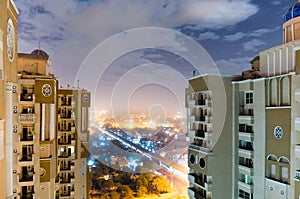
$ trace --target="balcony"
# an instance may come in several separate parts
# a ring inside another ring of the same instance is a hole
[[[212,105],[212,98],[208,98],[206,99],[205,100],[205,105],[209,107],[213,106]]]
[[[197,130],[195,136],[195,137],[200,138],[204,138],[205,136],[205,132],[202,130]]]
[[[300,145],[298,144],[296,145],[295,146],[295,158],[300,159]]]
[[[239,173],[246,175],[253,176],[254,172],[253,166],[251,165],[242,165],[241,163],[238,165]]]
[[[33,102],[34,96],[33,91],[31,91],[23,90],[23,93],[20,94],[20,101],[29,102]]]
[[[189,149],[193,149],[197,151],[200,151],[207,154],[211,154],[212,153],[212,149],[210,148],[205,147],[203,146],[199,146],[194,144],[190,144],[189,147]]]
[[[35,122],[35,114],[23,114],[23,113],[19,115],[19,121],[22,122],[31,122],[29,123]]]
[[[206,115],[205,118],[205,123],[211,123],[212,121],[212,116],[210,116]]]
[[[296,131],[300,132],[300,118],[298,117],[297,118],[296,117],[294,121],[295,131]]]
[[[187,119],[189,119],[187,120],[191,122],[195,121],[195,116],[193,115],[189,115]]]
[[[33,162],[34,160],[33,154],[30,154],[26,155],[22,155],[20,159],[18,160],[21,162]]]
[[[190,173],[189,172],[188,177],[189,185],[192,186],[193,186],[195,182],[195,178],[194,174]]]
[[[34,175],[34,171],[32,170],[30,171],[26,172],[28,173],[22,174],[20,175],[19,182],[33,182],[34,178],[33,175]]]
[[[21,133],[20,136],[20,141],[23,142],[32,142],[34,139],[34,135],[31,133]]]
[[[32,194],[29,193],[27,194],[22,194],[20,195],[20,199],[34,199],[35,197],[34,198],[34,193],[30,193]]]
[[[188,107],[195,107],[196,105],[196,101],[194,100],[190,100],[188,103]]]
[[[194,184],[202,189],[209,191],[210,189],[211,187],[212,189],[212,183],[208,183],[203,181],[197,180],[196,180]]]
[[[60,194],[61,197],[67,197],[71,196],[71,194],[70,190],[65,190],[67,191],[61,191]]]
[[[72,179],[70,175],[66,176],[60,178],[60,183],[63,184],[70,184],[72,181]]]
[[[243,141],[253,142],[254,140],[254,134],[253,133],[245,132],[239,132],[239,140],[245,140]]]
[[[188,194],[190,199],[196,198],[195,197],[195,193],[193,189],[194,188],[188,188]]]
[[[239,123],[253,124],[254,122],[254,116],[250,115],[239,115]]]
[[[296,170],[295,173],[295,177],[292,178],[296,181],[300,181],[300,170]]]
[[[71,166],[69,165],[67,166],[60,166],[60,171],[71,171]]]
[[[253,184],[249,184],[239,181],[238,184],[238,188],[245,191],[249,193],[253,193]]]
[[[65,138],[59,138],[58,140],[58,144],[61,145],[70,145],[72,142],[71,135],[68,136],[68,137],[64,139]]]
[[[71,158],[72,154],[71,156],[71,153],[63,152],[61,152],[58,157],[61,158]]]
[[[253,159],[254,157],[254,152],[250,150],[244,149],[239,148],[239,152],[238,150],[239,154],[239,156],[241,157],[250,158],[248,159]]]

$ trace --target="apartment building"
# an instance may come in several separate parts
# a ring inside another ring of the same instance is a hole
[[[189,80],[189,86],[186,90],[187,105],[187,135],[190,140],[190,144],[188,148],[188,164],[190,171],[188,176],[189,182],[188,195],[192,198],[205,198],[209,199],[214,198],[223,198],[221,199],[231,198],[233,187],[232,175],[233,177],[233,160],[232,153],[233,149],[232,118],[231,116],[233,113],[231,106],[232,100],[232,91],[231,82],[240,77],[213,75],[202,75]]]
[[[194,111],[194,96],[204,95],[210,84],[209,80],[203,81],[204,77],[213,80],[215,75],[203,75],[189,80],[189,87],[186,91],[186,106],[188,110],[188,124],[187,131],[191,141],[189,148],[189,162],[190,172],[189,179],[190,183],[189,194],[190,198],[211,198],[274,199],[300,199],[300,90],[300,10],[300,1],[291,6],[284,16],[283,33],[283,44],[260,52],[251,62],[251,69],[242,73],[241,79],[232,79],[230,83],[215,82],[217,88],[209,88],[212,104],[223,102],[216,102],[217,97],[213,94],[220,92],[218,85],[224,85],[225,94],[219,98],[232,101],[226,109],[226,118],[214,118],[219,115],[219,108],[212,108],[212,133],[219,133],[214,129],[215,123],[223,123],[224,119],[226,124],[215,144],[207,153],[203,153],[204,140],[199,142],[198,135],[202,135],[199,127],[194,125],[197,117],[201,118],[204,111]],[[206,165],[205,172],[201,166]],[[207,178],[211,180],[209,185]],[[210,164],[213,160],[215,164]],[[207,176],[207,171],[211,171]],[[217,182],[222,182],[219,186]],[[227,137],[223,139],[222,135]]]
[[[90,93],[85,90],[77,88],[58,89],[58,81],[54,74],[50,74],[50,66],[49,55],[39,48],[29,53],[17,53],[18,10],[12,0],[0,1],[0,126],[0,169],[2,173],[0,177],[0,198],[20,199],[49,198],[60,198],[79,199],[88,198],[88,181],[87,168],[89,129],[89,119]]]
[[[13,85],[13,97],[16,98],[13,108],[13,155],[13,172],[14,186],[13,192],[20,198],[55,198],[55,180],[57,171],[56,142],[56,126],[57,116],[56,112],[57,108],[57,93],[58,81],[55,76],[49,73],[50,66],[47,53],[40,49],[36,49],[30,54],[19,53],[17,61],[17,73],[18,81],[16,85]]]
[[[90,92],[82,89],[74,88],[60,88],[58,91],[58,134],[57,139],[58,147],[58,166],[59,170],[58,177],[60,184],[57,193],[57,198],[67,199],[74,198],[79,199],[88,198],[88,169],[87,164],[88,154],[89,123]]]

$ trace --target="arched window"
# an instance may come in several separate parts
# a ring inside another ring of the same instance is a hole
[[[277,81],[274,77],[274,79],[271,79],[269,82],[269,100],[270,98],[269,102],[270,106],[276,106],[277,104]]]
[[[276,156],[272,154],[270,154],[269,156],[268,154],[267,160],[276,161],[277,163],[278,160]]]
[[[289,159],[287,157],[281,156],[278,160],[278,162],[285,163],[285,164],[289,164]]]
[[[281,94],[281,105],[284,106],[290,105],[290,82],[288,77],[283,77],[280,81],[281,87],[280,92],[281,90],[280,96]]]

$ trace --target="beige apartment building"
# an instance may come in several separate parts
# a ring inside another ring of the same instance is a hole
[[[58,176],[60,184],[57,193],[58,198],[67,199],[79,199],[88,198],[88,173],[87,160],[89,154],[87,150],[89,143],[88,144],[89,134],[89,120],[90,94],[88,91],[76,88],[60,88],[58,91],[58,134],[57,139],[58,147],[58,170],[59,168]]]
[[[88,198],[87,163],[88,156],[89,122],[90,92],[82,89],[74,88],[58,89],[58,80],[50,71],[50,63],[48,54],[39,48],[29,54],[17,53],[17,32],[18,26],[17,22],[18,12],[13,0],[1,1],[0,1],[0,128],[0,169],[2,173],[0,177],[0,198],[20,199],[57,198],[79,199]]]
[[[190,139],[189,154],[189,165],[190,169],[189,180],[190,184],[189,193],[190,198],[203,199],[219,198],[262,199],[300,199],[300,193],[300,57],[300,2],[296,2],[287,12],[284,17],[283,32],[283,44],[263,51],[251,61],[251,69],[243,72],[240,78],[232,79],[230,84],[226,80],[226,76],[219,76],[224,79],[223,83],[214,81],[215,75],[203,75],[189,79],[189,87],[186,91],[186,105],[188,112],[187,134]],[[219,99],[230,101],[226,109],[226,118],[220,117],[220,109],[213,104],[224,104]],[[212,141],[212,148],[207,150],[207,139],[209,139],[207,131],[212,134],[219,134],[217,140]],[[211,125],[207,124],[203,117],[203,113],[211,116]],[[204,100],[212,102],[211,111],[207,106]],[[224,124],[222,130],[214,127],[219,124]],[[220,89],[224,89],[226,94],[220,97]],[[215,88],[210,85],[212,81],[216,83]]]

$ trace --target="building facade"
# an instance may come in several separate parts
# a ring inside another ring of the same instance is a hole
[[[89,153],[88,154],[89,125],[90,92],[81,89],[67,88],[60,88],[58,91],[58,134],[57,139],[58,147],[58,165],[59,171],[58,176],[60,183],[57,193],[58,198],[67,199],[79,199],[88,198],[88,172],[87,161]]]
[[[13,152],[13,139],[12,134],[13,124],[13,104],[16,104],[16,99],[13,95],[13,87],[17,82],[16,68],[17,54],[17,35],[18,25],[17,23],[18,11],[13,1],[9,0],[10,1],[0,1],[0,97],[0,165],[0,170],[3,172],[0,176],[0,198],[13,198],[14,193],[13,192],[13,156],[11,155]]]
[[[201,110],[202,104],[196,104],[196,110],[193,96],[202,96],[210,85],[210,80],[203,81],[204,78],[213,80],[216,75],[203,75],[189,80],[189,87],[186,91],[186,96],[188,112],[188,125],[187,130],[191,143],[189,147],[189,164],[190,170],[189,179],[190,183],[189,194],[190,198],[208,198],[279,199],[300,199],[300,193],[300,11],[300,2],[296,2],[287,12],[284,17],[283,32],[283,44],[263,51],[251,61],[251,69],[243,72],[240,78],[230,80],[231,84],[225,81],[218,85],[224,85],[225,94],[219,98],[228,100],[232,103],[227,106],[225,119],[221,117],[218,118],[220,110],[213,107],[211,111],[212,119],[211,134],[221,134],[207,154],[203,152],[204,141],[207,135],[202,133],[202,127],[196,125],[201,123],[202,112],[206,113],[205,109]],[[214,94],[220,92],[220,86],[211,87],[210,92],[212,104],[221,103]],[[225,124],[222,129],[214,129],[216,123]],[[210,179],[210,185],[206,179]],[[200,122],[196,118],[200,118]]]
[[[88,198],[88,180],[87,159],[89,155],[88,151],[90,92],[77,88],[58,89],[58,80],[50,71],[49,55],[40,48],[29,54],[23,53],[17,53],[18,10],[12,0],[0,1],[0,127],[0,169],[2,173],[0,177],[0,198],[19,199],[50,198],[79,199]]]

